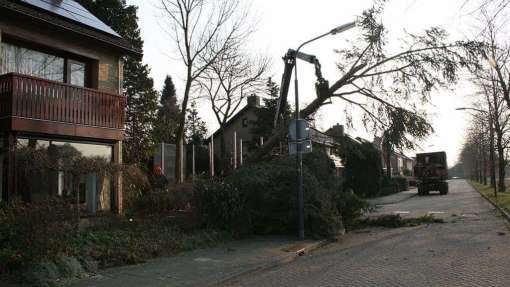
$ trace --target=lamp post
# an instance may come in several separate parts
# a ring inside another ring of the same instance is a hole
[[[495,173],[495,160],[494,137],[494,129],[492,113],[490,113],[490,111],[483,110],[475,108],[462,107],[460,108],[456,108],[456,110],[461,111],[465,111],[470,110],[474,111],[479,112],[488,116],[489,122],[489,130],[490,136],[489,134],[490,140],[489,146],[490,160],[490,165],[491,185],[492,185],[495,197],[497,198],[496,176]]]
[[[298,238],[303,241],[304,237],[304,202],[303,181],[302,158],[302,147],[303,141],[300,128],[298,123],[300,119],[299,96],[298,76],[297,67],[297,60],[294,67],[295,79],[295,109],[296,131],[296,140],[297,138],[296,147],[297,157],[296,161],[297,179],[298,188],[297,192],[298,206]],[[296,50],[296,55],[298,54],[301,48],[310,43],[320,39],[329,35],[335,35],[346,31],[355,27],[356,23],[354,22],[350,22],[335,28],[328,32],[302,43]]]

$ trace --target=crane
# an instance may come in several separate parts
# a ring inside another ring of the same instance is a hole
[[[284,64],[285,65],[281,83],[280,88],[280,94],[279,99],[277,103],[276,111],[274,121],[274,126],[277,127],[278,126],[278,122],[281,117],[284,110],[287,105],[287,98],[291,80],[293,69],[295,68],[296,60],[299,59],[314,65],[315,69],[315,73],[317,80],[315,86],[316,92],[318,96],[322,95],[324,93],[329,93],[329,82],[323,78],[321,70],[321,65],[319,61],[316,56],[300,52],[296,52],[294,49],[289,49],[283,58]]]

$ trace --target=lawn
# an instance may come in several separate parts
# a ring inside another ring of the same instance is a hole
[[[503,208],[506,212],[510,213],[510,191],[504,192],[505,193],[498,192],[497,197],[497,199],[494,195],[494,191],[493,188],[488,185],[484,185],[474,181],[470,181],[471,185],[475,188],[481,193],[487,197],[494,203],[496,203],[499,207]]]

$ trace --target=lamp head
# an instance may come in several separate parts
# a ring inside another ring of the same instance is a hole
[[[353,28],[356,26],[356,22],[354,21],[342,25],[335,28],[330,31],[330,34],[335,35],[344,32]]]

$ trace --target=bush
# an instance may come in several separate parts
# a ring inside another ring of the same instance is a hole
[[[171,187],[167,190],[158,192],[154,191],[149,191],[131,199],[127,215],[142,218],[163,219],[176,213],[182,211],[190,211],[196,204],[192,185],[180,185]]]
[[[398,184],[400,192],[401,191],[405,191],[409,189],[409,182],[407,178],[405,177],[396,177],[391,180],[395,181]]]
[[[287,157],[273,161],[246,166],[237,170],[233,174],[221,181],[210,182],[206,181],[197,186],[197,191],[201,196],[203,215],[208,225],[230,231],[235,235],[252,234],[291,234],[296,232],[297,212],[295,157]],[[319,152],[305,155],[303,163],[305,214],[305,226],[307,235],[318,236],[330,236],[336,234],[341,227],[341,219],[335,204],[335,194],[340,191],[338,179],[333,176],[334,172],[332,163],[328,156]],[[328,187],[337,186],[336,190]]]
[[[123,174],[123,192],[126,210],[127,213],[130,213],[134,207],[136,201],[140,198],[145,194],[151,191],[151,185],[146,173],[137,165],[129,165],[124,167]]]
[[[0,208],[0,269],[7,270],[11,270],[44,260],[50,260],[62,253],[70,252],[70,242],[74,239],[78,231],[78,217],[76,208],[72,206],[67,202],[59,198],[51,198],[36,204],[32,204],[19,202],[12,202],[8,205]]]
[[[337,192],[335,198],[336,206],[340,213],[342,217],[344,225],[348,228],[352,228],[355,224],[356,219],[360,217],[364,212],[369,211],[370,207],[367,201],[363,200],[355,194],[351,192]]]
[[[382,165],[380,152],[370,143],[363,143],[361,144],[352,142],[348,139],[345,139],[344,149],[342,150],[343,156],[343,162],[345,166],[345,185],[344,189],[352,189],[358,196],[365,197],[371,197],[378,196],[380,193],[382,174]]]

